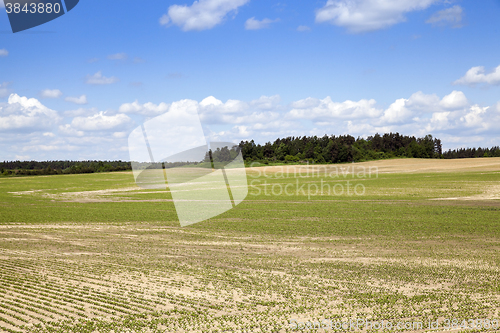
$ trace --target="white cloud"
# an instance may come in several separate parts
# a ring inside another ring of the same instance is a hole
[[[111,77],[107,77],[103,76],[101,71],[98,71],[98,72],[92,75],[88,75],[86,78],[86,82],[87,84],[98,85],[104,85],[111,84],[115,83],[119,81],[119,79],[113,76]]]
[[[37,145],[27,146],[23,147],[23,152],[30,151],[36,152],[43,151],[53,152],[60,151],[75,151],[79,149],[79,147],[70,145],[55,145],[57,144],[51,145],[42,145],[41,144]]]
[[[280,21],[277,19],[272,20],[267,18],[263,18],[265,19],[258,21],[260,20],[255,19],[255,17],[250,17],[245,23],[245,29],[248,30],[258,30],[260,29],[269,28],[272,23]]]
[[[389,126],[375,126],[370,124],[364,123],[355,123],[352,121],[347,121],[347,123],[345,127],[345,134],[354,135],[362,135],[367,136],[372,135],[376,133],[387,133],[392,132],[393,128]]]
[[[445,109],[453,110],[456,109],[460,109],[465,107],[468,105],[468,101],[464,93],[460,91],[453,91],[453,92],[446,96],[441,100],[440,105],[441,106]]]
[[[267,123],[279,116],[278,110],[283,109],[279,104],[281,98],[277,95],[272,96],[261,96],[259,99],[247,102],[236,100],[228,100],[224,103],[212,96],[210,96],[201,101],[198,106],[198,111],[202,120],[206,123],[215,124],[242,124]]]
[[[469,85],[473,86],[474,85],[482,83],[486,84],[495,85],[500,84],[500,66],[496,67],[491,73],[485,74],[485,68],[482,66],[476,66],[478,67],[473,67],[467,71],[465,75],[461,78],[455,81],[454,84]]]
[[[201,101],[200,104],[203,107],[208,107],[213,106],[217,107],[223,105],[223,101],[219,100],[213,96],[209,96]]]
[[[179,26],[183,31],[198,30],[198,31],[203,30],[210,29],[221,23],[229,13],[236,13],[238,8],[245,4],[250,0],[200,0],[194,2],[191,6],[183,5],[173,5],[169,7],[168,12],[160,18],[160,24],[167,26],[171,24]]]
[[[425,112],[440,111],[439,107],[440,99],[436,94],[425,94],[420,91],[411,95],[407,101],[406,106],[412,110],[416,111]]]
[[[281,100],[280,96],[278,95],[274,95],[272,96],[262,96],[258,99],[250,102],[250,106],[254,106],[262,110],[268,110],[275,109],[279,104]]]
[[[9,51],[5,49],[0,49],[0,57],[5,57],[9,55]]]
[[[293,119],[312,119],[318,121],[327,121],[330,119],[340,119],[368,117],[369,118],[380,117],[382,110],[375,108],[376,101],[372,99],[370,100],[363,99],[357,102],[348,100],[340,103],[338,102],[333,102],[330,97],[327,97],[321,100],[310,98],[293,103],[294,108],[288,113],[288,116]]]
[[[408,123],[411,118],[419,120],[422,115],[428,114],[432,113],[436,117],[430,122],[442,124],[443,117],[451,114],[448,111],[464,110],[468,107],[469,103],[463,92],[459,91],[454,91],[444,97],[440,100],[438,96],[434,94],[431,95],[425,94],[420,91],[411,95],[409,99],[397,99],[389,108],[384,111],[384,115],[380,119],[380,124]]]
[[[382,122],[393,123],[397,123],[402,122],[409,119],[413,114],[411,110],[406,107],[409,101],[408,99],[399,99],[390,105],[390,106],[384,113],[383,117],[381,118]]]
[[[229,100],[225,103],[219,100],[212,96],[209,96],[201,101],[198,107],[198,111],[200,115],[201,120],[206,123],[223,123],[228,124],[233,123],[239,123],[236,119],[242,115],[249,107],[248,103],[236,100]]]
[[[95,108],[80,108],[75,110],[71,110],[65,111],[63,113],[64,116],[69,117],[88,116],[93,115],[99,112],[97,108],[93,107]]]
[[[59,128],[59,132],[65,136],[72,136],[81,137],[85,134],[83,131],[79,131],[73,128],[72,128],[70,124],[66,124],[64,125],[60,125]]]
[[[115,138],[124,138],[126,137],[128,133],[126,132],[114,132],[112,136]]]
[[[43,98],[59,98],[61,95],[62,97],[62,92],[60,90],[56,89],[51,90],[49,89],[45,89],[40,92],[40,96]]]
[[[112,129],[128,124],[131,120],[128,116],[123,114],[119,114],[112,116],[106,115],[106,112],[101,112],[89,117],[75,117],[70,126],[78,130],[87,131],[97,131],[108,130]]]
[[[246,126],[235,126],[234,129],[236,129],[238,131],[238,135],[243,136],[248,136],[251,134],[248,131]]]
[[[434,3],[438,2],[438,0],[328,0],[324,7],[316,10],[316,23],[322,23],[327,22],[337,26],[344,27],[351,33],[358,33],[377,30],[389,27],[406,20],[405,14],[409,12],[426,9]]]
[[[28,155],[15,155],[15,159],[19,161],[28,161],[30,158],[30,156]],[[2,4],[0,7],[3,7],[3,1]]]
[[[108,59],[111,60],[126,60],[128,57],[126,53],[115,53],[117,54],[108,55]]]
[[[435,112],[434,114],[433,112],[431,119],[427,121],[427,126],[426,124],[425,128],[427,132],[440,131],[449,129],[453,126],[450,122],[450,116],[452,116],[451,112]]]
[[[311,31],[311,28],[307,26],[303,25],[299,25],[297,28],[297,31],[302,32],[306,32]]]
[[[449,25],[454,28],[458,28],[462,27],[463,12],[463,8],[458,5],[436,12],[425,22],[434,25]]]
[[[308,97],[308,98],[297,101],[291,103],[291,108],[305,109],[314,107],[318,105],[318,99],[310,97]]]
[[[37,99],[33,98],[22,97],[16,94],[11,94],[6,105],[0,105],[0,131],[5,130],[22,130],[29,129],[33,131],[40,130],[48,128],[59,121],[59,117],[56,111],[50,109],[41,104]]]
[[[442,139],[446,149],[455,147],[460,144],[471,146],[497,144],[498,132],[495,127],[500,121],[500,102],[489,107],[471,104],[461,91],[453,91],[442,98],[434,94],[426,94],[419,91],[408,97],[398,98],[385,108],[379,107],[374,99],[364,99],[357,101],[334,101],[329,97],[321,99],[311,97],[295,101],[287,105],[282,104],[279,96],[265,96],[249,101],[231,99],[222,101],[211,95],[198,102],[194,100],[181,100],[170,103],[125,103],[120,106],[120,113],[100,112],[94,108],[73,110],[64,112],[64,117],[76,117],[61,124],[57,112],[45,108],[38,100],[12,95],[8,103],[0,104],[0,130],[16,130],[2,137],[4,156],[10,158],[28,151],[34,159],[69,158],[127,159],[126,139],[133,124],[130,114],[138,114],[147,117],[168,114],[168,118],[178,122],[187,114],[200,114],[206,135],[213,140],[235,142],[254,139],[258,144],[289,136],[347,134],[364,137],[377,133],[398,132],[405,135],[423,136],[430,133],[435,137]]]
[[[72,97],[70,96],[65,98],[65,102],[66,101],[81,105],[88,104],[88,103],[86,95],[82,95],[78,97]]]
[[[163,102],[157,105],[153,103],[149,102],[148,103],[140,104],[137,100],[131,103],[126,103],[122,104],[119,108],[119,112],[126,113],[139,114],[147,116],[153,116],[157,115],[162,114],[168,111],[170,105]]]
[[[473,127],[481,129],[486,129],[489,127],[487,122],[484,121],[483,117],[486,113],[489,108],[490,107],[480,107],[477,105],[473,105],[470,109],[468,113],[459,119],[464,123],[465,127]]]
[[[4,82],[0,84],[0,98],[2,98],[8,96],[10,93],[10,89],[8,87],[10,84],[10,82]]]

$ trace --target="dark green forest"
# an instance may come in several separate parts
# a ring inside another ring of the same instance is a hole
[[[441,140],[428,135],[422,138],[401,135],[397,133],[387,133],[383,135],[376,134],[365,139],[348,135],[335,136],[287,137],[263,144],[256,144],[254,140],[241,142],[233,147],[218,149],[207,154],[207,164],[232,160],[237,154],[237,150],[241,150],[246,164],[250,164],[256,162],[264,164],[299,163],[337,163],[358,162],[394,158],[441,158],[448,159],[490,157],[500,157],[500,147],[484,148],[464,148],[443,152]],[[132,170],[131,162],[121,161],[8,161],[0,162],[0,176],[7,176],[49,175],[58,174],[73,174]],[[175,162],[171,163],[158,164],[158,168],[176,167],[192,163]]]
[[[357,162],[398,157],[421,158],[442,158],[442,147],[441,140],[428,135],[423,138],[418,138],[407,136],[403,136],[398,133],[387,133],[382,136],[378,134],[366,138],[355,138],[349,135],[337,136],[290,137],[269,142],[264,145],[256,145],[253,140],[241,142],[240,145],[245,161],[281,162],[294,162],[305,161],[317,163],[334,163]]]
[[[441,140],[428,135],[422,138],[417,138],[413,136],[404,136],[397,133],[387,133],[383,135],[376,134],[365,139],[361,138],[356,139],[349,135],[340,136],[306,137],[290,137],[281,139],[261,145],[257,144],[253,141],[243,141],[239,144],[246,162],[253,161],[258,161],[266,163],[273,162],[294,162],[305,161],[317,163],[337,163],[356,162],[392,158],[438,158],[451,159],[485,157],[500,157],[500,147],[484,148],[464,148],[443,152]]]
[[[131,170],[131,166],[130,162],[120,161],[45,161],[41,162],[35,161],[13,161],[7,162],[0,162],[0,174],[7,176],[12,175],[24,176],[29,175],[43,175],[66,174],[76,174],[102,172],[122,171]]]

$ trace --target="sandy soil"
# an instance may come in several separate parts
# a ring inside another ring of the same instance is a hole
[[[372,168],[373,172],[377,169],[379,173],[412,173],[435,172],[446,172],[489,171],[500,171],[500,158],[475,158],[473,159],[459,159],[449,160],[427,159],[397,159],[373,161],[347,164],[337,164],[323,165],[269,166],[263,167],[247,168],[248,170],[263,174],[264,172],[269,173],[273,173],[282,171],[286,173],[306,173],[306,170],[318,170],[322,173],[325,167],[329,172],[332,171],[346,172],[350,173],[363,171],[364,168],[367,172]]]

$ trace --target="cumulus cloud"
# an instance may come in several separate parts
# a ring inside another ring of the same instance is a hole
[[[104,112],[99,112],[99,113],[89,117],[75,117],[71,123],[71,127],[78,130],[87,131],[100,131],[114,129],[122,126],[128,124],[131,120],[128,116],[124,114],[120,114],[109,116]]]
[[[468,101],[464,93],[460,91],[453,91],[453,92],[448,95],[447,95],[440,101],[440,105],[445,109],[449,109],[451,110],[456,109],[460,109],[465,107],[468,105]]]
[[[482,83],[492,85],[500,85],[500,66],[496,67],[492,72],[486,74],[484,66],[476,66],[478,67],[473,67],[467,71],[465,75],[461,78],[455,81],[454,84],[463,85],[468,85],[473,86],[477,84],[481,84]]]
[[[203,30],[210,29],[223,22],[229,13],[236,13],[238,8],[245,4],[250,0],[200,0],[194,2],[191,6],[183,5],[173,5],[168,8],[168,12],[160,18],[160,24],[163,25],[168,26],[172,24],[180,27],[183,31],[198,30],[198,31]]]
[[[470,109],[467,114],[460,118],[461,122],[467,127],[474,127],[478,129],[487,129],[488,127],[488,123],[484,120],[483,116],[486,115],[487,110],[488,112],[489,107],[481,107],[477,105],[473,105]]]
[[[62,92],[58,89],[52,89],[54,90],[47,89],[40,91],[40,96],[43,98],[59,98],[61,95],[62,97]]]
[[[451,121],[454,115],[450,112],[435,112],[427,122],[425,128],[427,132],[440,131],[446,130],[451,128],[452,126]]]
[[[249,104],[252,106],[256,107],[259,109],[264,110],[268,110],[275,109],[279,104],[282,98],[278,95],[274,95],[272,96],[261,96],[259,99],[251,101]]]
[[[86,116],[90,116],[95,114],[99,112],[99,110],[98,109],[94,107],[95,108],[79,108],[75,110],[72,110],[64,111],[63,114],[65,117],[71,117]]]
[[[258,99],[248,102],[237,100],[228,100],[224,103],[212,96],[210,96],[201,101],[198,106],[198,111],[203,122],[211,124],[251,124],[268,123],[280,116],[278,111],[283,108],[279,103],[281,98],[277,95],[272,96],[262,96]]]
[[[171,104],[163,103],[155,104],[150,102],[142,104],[137,101],[122,104],[119,108],[120,113],[141,115],[149,117],[170,112],[184,112],[181,110],[187,110],[198,113],[203,121],[210,124],[240,124],[248,122],[260,122],[265,123],[273,119],[276,119],[278,115],[277,111],[284,108],[280,104],[280,98],[277,94],[273,96],[262,96],[258,99],[248,102],[230,99],[225,102],[223,102],[213,96],[209,96],[199,102],[194,100],[183,100],[174,102]]]
[[[35,98],[22,97],[16,94],[10,94],[7,104],[0,105],[0,131],[15,130],[30,130],[35,131],[49,128],[60,120],[57,112],[46,107]]]
[[[78,97],[72,97],[70,96],[65,98],[65,102],[66,101],[77,104],[81,105],[88,104],[88,101],[86,95],[82,95]]]
[[[108,55],[108,59],[111,60],[126,60],[128,57],[126,53],[115,53],[117,54]]]
[[[329,97],[321,99],[310,97],[283,105],[279,96],[265,96],[249,101],[231,99],[223,101],[211,95],[200,101],[184,99],[169,103],[125,103],[120,106],[119,113],[101,112],[95,109],[81,109],[63,112],[65,117],[72,117],[62,124],[56,112],[45,107],[38,100],[12,95],[8,103],[0,104],[0,130],[15,129],[6,138],[17,143],[1,146],[13,158],[14,154],[26,151],[45,158],[67,157],[68,151],[78,152],[75,158],[105,158],[128,159],[126,141],[133,123],[130,115],[141,115],[147,118],[168,114],[168,120],[181,121],[188,114],[199,114],[204,126],[204,132],[211,140],[235,142],[254,139],[258,144],[288,136],[346,134],[366,137],[375,133],[399,132],[406,135],[423,136],[429,133],[441,139],[448,148],[453,148],[462,143],[466,145],[475,140],[475,145],[493,142],[498,135],[496,125],[500,120],[500,105],[482,106],[471,103],[462,91],[453,91],[443,97],[419,91],[408,97],[397,98],[386,107],[379,107],[374,99],[334,101]],[[51,153],[43,156],[43,150]]]
[[[276,19],[272,20],[267,18],[262,19],[264,20],[258,20],[254,18],[256,17],[250,17],[245,23],[245,29],[248,30],[257,30],[267,28],[269,28],[272,23],[280,21],[278,20],[280,19]]]
[[[426,94],[420,91],[407,98],[398,98],[386,108],[379,107],[375,100],[346,101],[342,102],[332,101],[331,98],[319,99],[311,97],[293,102],[286,107],[287,111],[283,112],[272,109],[264,114],[269,120],[262,122],[251,122],[252,118],[248,118],[238,126],[246,126],[247,130],[251,132],[254,137],[260,137],[269,132],[265,127],[274,122],[278,122],[277,128],[281,127],[281,123],[288,121],[293,121],[292,126],[284,131],[288,137],[295,130],[299,130],[300,135],[304,135],[312,124],[317,127],[311,130],[316,135],[322,131],[326,134],[346,134],[357,135],[366,137],[375,133],[398,132],[408,135],[423,136],[429,133],[440,138],[452,138],[459,133],[463,138],[470,133],[477,135],[492,135],[494,128],[494,124],[500,121],[500,106],[486,107],[471,104],[463,92],[459,91],[453,91],[441,98],[434,94]],[[270,115],[274,113],[278,115],[274,118]]]
[[[9,55],[9,51],[5,49],[0,49],[0,57],[5,57]]]
[[[416,112],[428,112],[439,111],[439,104],[441,100],[436,94],[426,94],[420,91],[411,95],[407,102],[405,103],[407,107]]]
[[[399,99],[392,103],[389,108],[385,110],[383,115],[380,119],[380,123],[394,124],[399,123],[406,123],[415,116],[417,120],[422,114],[431,113],[435,114],[437,118],[433,121],[442,120],[444,115],[451,114],[447,111],[465,110],[469,104],[469,103],[464,93],[460,91],[454,91],[440,99],[436,94],[425,94],[420,91],[413,94],[407,99]]]
[[[426,23],[434,25],[448,25],[454,28],[458,28],[462,27],[463,12],[463,8],[458,5],[454,6],[437,12],[430,17],[426,22]]]
[[[98,71],[98,72],[92,75],[88,75],[86,78],[86,82],[87,84],[96,85],[104,85],[111,84],[115,83],[119,81],[119,79],[113,76],[111,77],[106,77],[102,75],[102,71]]]
[[[137,100],[131,103],[126,103],[122,104],[119,108],[119,112],[124,113],[140,114],[147,116],[153,116],[157,115],[162,114],[168,111],[170,105],[165,103],[156,104],[149,102],[142,104],[140,104]]]
[[[340,103],[332,101],[330,97],[326,97],[325,99],[318,99],[310,98],[292,103],[293,109],[289,111],[288,116],[293,119],[312,119],[320,121],[323,120],[355,118],[367,117],[370,118],[378,117],[382,114],[382,110],[375,107],[376,101],[372,99],[370,100],[363,99],[357,102],[348,100]]]
[[[392,123],[398,123],[403,122],[409,118],[413,115],[413,111],[410,110],[407,106],[409,99],[399,99],[390,105],[390,106],[384,113],[383,117],[381,118],[383,122]]]
[[[65,136],[72,136],[81,137],[85,135],[86,134],[82,131],[77,130],[74,128],[72,128],[70,124],[66,124],[64,125],[60,125],[58,129],[59,129],[59,133],[63,134]]]
[[[324,7],[316,10],[316,23],[322,23],[327,22],[337,26],[344,27],[351,33],[358,33],[377,30],[389,27],[406,20],[405,14],[414,11],[425,9],[440,0],[328,0]]]

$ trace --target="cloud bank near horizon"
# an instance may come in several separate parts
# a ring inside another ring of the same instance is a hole
[[[402,134],[420,137],[430,134],[441,139],[445,149],[463,147],[491,146],[499,145],[500,137],[495,125],[500,121],[500,103],[484,107],[469,101],[462,91],[455,90],[443,97],[418,91],[410,96],[397,99],[386,108],[380,107],[374,99],[334,101],[328,96],[322,99],[310,97],[284,105],[278,95],[261,97],[250,101],[231,99],[224,102],[211,95],[200,101],[187,99],[160,103],[132,101],[123,103],[114,110],[100,110],[92,108],[61,112],[49,109],[35,98],[24,97],[14,93],[9,96],[7,103],[0,103],[0,132],[5,133],[1,146],[6,160],[13,160],[20,156],[30,159],[44,160],[53,159],[115,159],[128,160],[127,136],[136,126],[161,114],[171,113],[181,118],[184,113],[198,112],[206,134],[210,140],[236,142],[252,139],[261,144],[288,136],[335,135],[349,134],[358,137],[367,137],[376,133],[398,132]]]

